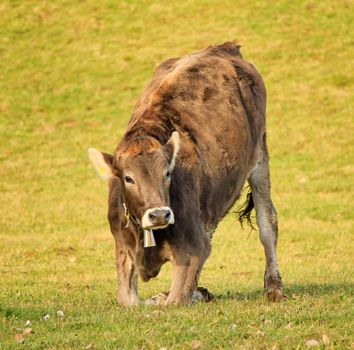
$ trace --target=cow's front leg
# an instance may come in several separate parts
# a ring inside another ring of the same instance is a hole
[[[133,261],[128,252],[120,249],[116,243],[116,260],[118,283],[118,301],[121,305],[128,306],[136,305],[140,303],[138,295],[138,274]]]
[[[183,255],[178,257],[174,263],[172,282],[171,288],[166,302],[167,305],[174,304],[185,304],[190,302],[193,291],[197,288],[198,280],[203,263],[201,261],[200,257],[196,256]]]
[[[202,268],[211,251],[210,242],[202,235],[201,238],[199,248],[195,248],[194,254],[189,254],[184,251],[175,252],[173,263],[174,267],[171,288],[166,303],[167,305],[172,304],[185,304],[190,302],[194,291],[196,291],[198,284],[198,282]]]

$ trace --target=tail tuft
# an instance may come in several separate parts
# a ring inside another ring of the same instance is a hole
[[[245,221],[249,226],[250,226],[252,230],[255,230],[255,228],[252,221],[251,215],[254,208],[254,204],[252,194],[250,187],[247,188],[248,192],[246,198],[246,200],[237,212],[238,215],[238,219],[243,229],[243,225]]]

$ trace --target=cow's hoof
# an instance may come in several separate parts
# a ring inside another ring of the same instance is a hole
[[[187,304],[189,303],[208,302],[214,300],[214,295],[209,292],[207,288],[201,287],[197,287],[197,289],[193,291],[193,292],[189,300],[187,298],[183,303]]]
[[[200,301],[209,302],[215,299],[214,295],[207,290],[209,289],[202,287],[198,287],[197,290],[194,291],[192,297],[192,301],[194,301],[193,298],[195,297],[198,299],[195,301]]]
[[[282,289],[275,288],[266,291],[266,296],[268,300],[274,302],[283,301],[287,299],[287,298]]]
[[[149,299],[145,300],[144,303],[146,305],[169,305],[173,304],[180,305],[191,303],[204,302],[209,302],[213,300],[214,300],[214,295],[210,293],[207,289],[202,287],[198,287],[193,293],[189,301],[187,299],[183,298],[176,300],[168,300],[169,292],[160,293],[160,294],[154,296]]]
[[[168,292],[164,292],[166,293],[160,293],[157,295],[153,296],[149,299],[145,300],[144,303],[146,305],[165,305],[168,296]]]

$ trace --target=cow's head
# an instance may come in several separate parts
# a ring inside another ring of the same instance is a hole
[[[144,229],[160,229],[174,223],[174,214],[170,207],[169,188],[170,188],[172,172],[175,164],[179,148],[180,138],[179,134],[175,130],[165,145],[161,145],[156,139],[149,137],[141,137],[121,144],[116,152],[113,156],[99,151],[92,148],[89,149],[89,157],[99,175],[104,179],[108,179],[114,176],[120,179],[122,191],[122,198],[131,217]]]

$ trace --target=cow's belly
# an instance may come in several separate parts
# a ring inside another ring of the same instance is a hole
[[[224,217],[240,195],[244,184],[256,160],[259,143],[257,132],[252,132],[244,109],[237,105],[232,107],[226,103],[220,103],[211,110],[207,109],[207,104],[181,115],[187,122],[194,137],[185,137],[182,132],[180,155],[178,165],[185,171],[188,178],[188,187],[185,188],[183,197],[187,199],[183,204],[188,207],[188,202],[195,198],[189,191],[196,190],[201,212],[204,230],[212,232],[219,221]],[[191,208],[196,204],[191,203]],[[189,185],[194,182],[194,186]]]
[[[246,175],[245,171],[232,170],[228,175],[221,179],[211,186],[210,185],[210,181],[208,180],[201,186],[200,203],[204,226],[210,230],[212,230],[217,224],[227,213],[232,206],[239,197],[242,190]]]
[[[242,130],[245,132],[241,132],[237,129],[228,135],[228,137],[222,138],[221,134],[215,133],[214,140],[209,149],[205,150],[204,155],[204,163],[202,167],[201,183],[200,190],[200,203],[205,223],[211,226],[215,225],[224,217],[240,195],[245,182],[251,171],[257,161],[257,151],[258,145],[254,143],[248,130]]]

